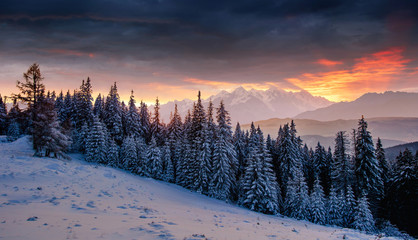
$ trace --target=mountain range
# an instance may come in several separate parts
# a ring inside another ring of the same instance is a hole
[[[252,89],[250,91],[240,87],[231,92],[223,91],[206,99],[202,100],[203,105],[207,108],[210,99],[217,108],[222,99],[228,112],[229,111],[233,125],[237,122],[244,123],[249,123],[253,121],[263,120],[276,117],[284,118],[288,117],[292,117],[303,112],[329,106],[334,103],[322,97],[318,97],[312,96],[308,91],[290,92],[275,88],[271,88],[265,91]],[[182,117],[186,115],[188,110],[192,109],[194,101],[189,99],[185,99],[181,101],[175,100],[161,105],[160,111],[162,118],[165,122],[169,122],[170,114],[174,109],[174,105],[177,104],[178,110]]]
[[[418,141],[418,118],[406,118],[398,117],[396,118],[366,118],[368,125],[368,129],[375,140],[379,137],[381,138],[384,147],[388,147],[409,142]],[[352,129],[357,129],[358,119],[345,120],[323,121],[308,119],[294,119],[298,133],[304,141],[310,147],[315,147],[319,140],[324,147],[332,146],[333,148],[335,136],[338,131],[346,131],[349,136],[350,141]],[[292,119],[286,118],[284,119],[275,118],[266,120],[253,122],[256,126],[260,126],[265,135],[270,134],[274,139],[277,137],[278,129],[286,123],[290,123]],[[242,129],[250,129],[250,124],[243,124]]]
[[[385,117],[418,117],[418,93],[396,92],[389,91],[382,93],[368,93],[351,102],[342,102],[333,104],[326,107],[302,113],[295,116],[295,118],[304,119],[311,119],[323,121],[328,121],[340,119],[355,119],[360,118],[363,114],[366,118]]]

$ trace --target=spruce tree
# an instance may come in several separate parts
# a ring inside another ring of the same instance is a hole
[[[19,138],[20,134],[20,128],[18,123],[17,123],[13,118],[9,124],[7,131],[7,140],[11,142],[17,140]]]
[[[147,171],[146,169],[147,174],[145,174],[155,179],[162,179],[163,175],[163,163],[161,157],[161,152],[158,146],[157,147],[156,139],[153,137],[149,146],[148,145],[147,155],[146,153],[147,159]]]
[[[154,115],[152,119],[151,128],[151,133],[153,137],[154,137],[156,141],[158,146],[160,146],[164,145],[164,132],[165,130],[160,118],[160,105],[159,100],[160,99],[156,98],[156,103],[154,107]]]
[[[326,223],[330,225],[341,226],[343,226],[343,209],[345,198],[343,194],[343,198],[340,198],[337,194],[336,190],[333,186],[330,190],[330,192],[326,206],[327,206]]]
[[[120,167],[131,172],[135,172],[138,164],[137,151],[135,138],[131,136],[129,136],[124,139],[121,149],[121,162]]]
[[[120,98],[117,90],[116,81],[111,87],[110,91],[105,104],[104,113],[104,119],[103,121],[107,128],[111,138],[119,145],[122,143],[123,137],[122,113]]]
[[[94,117],[93,125],[91,127],[88,136],[86,140],[86,161],[90,162],[103,163],[107,163],[107,155],[106,136],[103,124],[100,121],[97,117]]]
[[[302,220],[306,220],[308,217],[308,207],[309,201],[308,188],[304,179],[302,171],[299,167],[293,168],[294,172],[290,175],[291,177],[288,182],[288,185],[286,189],[285,208],[285,213],[287,216]]]
[[[229,113],[227,111],[224,106],[223,101],[221,101],[220,106],[217,110],[217,120],[218,124],[217,129],[217,137],[216,142],[214,147],[213,164],[213,169],[212,188],[211,195],[218,199],[225,200],[230,198],[231,188],[234,186],[236,177],[235,176],[236,172],[233,172],[237,165],[236,160],[236,155],[232,141],[232,132],[231,130]]]
[[[343,203],[341,214],[342,212],[342,226],[347,227],[353,227],[353,225],[355,213],[356,199],[355,201],[354,193],[351,186],[348,186],[346,190],[344,196],[344,192],[340,191],[340,197],[341,201],[339,201]]]
[[[334,156],[332,164],[332,171],[331,176],[333,185],[336,189],[335,188],[336,192],[345,191],[353,182],[353,174],[352,163],[351,163],[347,148],[348,144],[347,136],[344,130],[337,133],[335,141]]]
[[[369,232],[370,233],[375,231],[375,224],[372,213],[371,212],[369,208],[369,205],[366,194],[362,194],[364,195],[358,199],[357,204],[355,209],[355,213],[353,225],[353,228],[357,229],[361,231]]]
[[[130,99],[128,105],[128,110],[126,118],[126,132],[129,136],[130,135],[137,137],[140,137],[141,129],[140,130],[139,114],[138,109],[135,104],[136,102],[133,94],[133,90],[132,89]]]
[[[139,115],[140,121],[141,135],[142,137],[148,145],[150,143],[152,136],[150,118],[150,113],[149,113],[147,105],[143,102],[141,100],[140,106],[140,110]]]
[[[3,135],[7,130],[7,110],[5,102],[4,102],[2,97],[0,93],[0,135]]]
[[[108,132],[107,131],[105,126],[103,124],[103,131],[105,132],[106,140],[107,151],[106,158],[106,164],[107,164],[114,167],[118,167],[119,165],[119,147],[114,140],[110,137]]]
[[[378,203],[381,198],[383,191],[383,183],[381,177],[381,171],[375,155],[375,151],[371,134],[367,129],[367,123],[363,116],[359,121],[358,125],[358,129],[356,137],[355,148],[355,172],[357,187],[357,193],[359,194],[365,191],[370,200],[372,212],[376,212]]]
[[[138,162],[135,173],[140,174],[138,175],[145,176],[146,174],[147,168],[146,163],[147,165],[147,146],[144,139],[141,137],[137,137],[136,140],[136,149]]]
[[[164,147],[162,149],[162,153],[163,171],[163,180],[167,182],[174,182],[174,168],[172,163],[171,156],[170,148],[168,143],[166,143]]]
[[[234,147],[237,155],[238,166],[237,173],[237,177],[236,181],[239,181],[243,176],[245,172],[246,167],[246,163],[245,158],[246,158],[245,145],[245,135],[243,131],[242,131],[239,123],[237,123],[233,138]]]
[[[309,216],[309,220],[314,223],[323,224],[325,224],[326,220],[326,216],[324,198],[324,193],[321,185],[320,184],[319,179],[316,179],[314,185],[313,190],[310,196],[309,203],[309,212],[310,212]]]

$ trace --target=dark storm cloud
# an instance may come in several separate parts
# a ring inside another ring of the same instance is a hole
[[[192,76],[198,78],[248,82],[255,81],[278,81],[302,72],[315,71],[316,66],[311,64],[320,58],[336,60],[350,59],[388,47],[401,45],[413,47],[417,39],[418,1],[387,1],[383,0],[359,1],[326,0],[314,1],[306,0],[270,1],[266,0],[220,1],[118,1],[114,0],[104,1],[81,0],[69,1],[58,0],[40,1],[6,1],[0,1],[0,49],[3,54],[15,59],[27,59],[26,53],[34,54],[52,64],[82,62],[98,69],[106,62],[126,62],[126,65],[112,65],[107,69],[115,71],[137,70],[166,72],[170,76]],[[395,26],[404,25],[408,28],[407,32],[395,33],[388,29],[388,22],[392,19]],[[140,66],[126,67],[129,63],[138,61]],[[87,56],[94,56],[104,61],[95,61]],[[172,81],[173,77],[160,80]],[[408,35],[404,39],[399,35]]]

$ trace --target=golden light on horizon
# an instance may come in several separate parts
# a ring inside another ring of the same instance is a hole
[[[399,76],[406,68],[406,64],[410,62],[410,59],[405,59],[402,54],[405,49],[397,47],[372,54],[356,59],[354,65],[349,69],[338,70],[316,73],[304,73],[299,77],[285,79],[295,85],[310,92],[312,95],[324,97],[332,101],[349,101],[353,100],[367,92],[385,91],[389,89],[390,83],[397,80]]]

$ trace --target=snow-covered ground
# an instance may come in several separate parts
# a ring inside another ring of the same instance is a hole
[[[72,156],[72,161],[32,157],[33,153],[27,138],[22,138],[13,143],[0,143],[0,238],[5,239],[169,239],[338,239],[376,239],[376,236],[363,234],[349,229],[327,227],[287,218],[261,214],[189,191],[175,185],[133,175],[120,170],[88,163],[81,160],[81,156]]]

